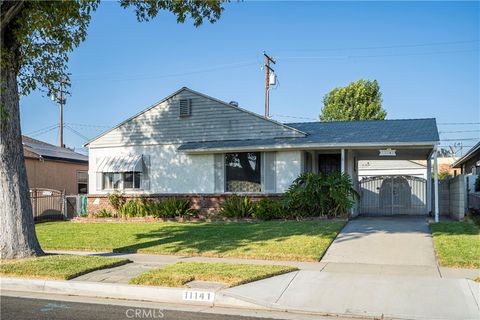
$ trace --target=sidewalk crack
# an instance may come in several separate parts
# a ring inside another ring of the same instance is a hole
[[[281,298],[284,294],[285,292],[289,287],[300,271],[297,271],[295,275],[294,275],[288,284],[285,288],[281,293],[274,303],[276,304]]]

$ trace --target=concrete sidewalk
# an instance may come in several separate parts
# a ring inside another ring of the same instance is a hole
[[[417,277],[334,273],[303,270],[220,291],[220,294],[269,308],[291,312],[306,312],[322,314],[332,314],[401,319],[417,319],[454,320],[479,319],[480,315],[480,285],[470,280],[462,279],[444,279],[429,277]]]

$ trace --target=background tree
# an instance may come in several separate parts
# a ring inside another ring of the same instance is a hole
[[[363,120],[383,120],[386,116],[386,112],[382,107],[382,101],[380,88],[376,80],[371,81],[362,79],[351,83],[347,86],[334,89],[326,95],[323,100],[324,107],[322,109],[320,116],[320,121],[340,121]]]
[[[68,54],[85,39],[92,12],[97,9],[100,0],[54,1],[12,1],[0,0],[1,24],[1,38],[0,42],[1,52],[0,131],[0,258],[21,258],[34,255],[44,254],[36,237],[24,160],[20,125],[19,94],[27,95],[32,91],[38,89],[49,95],[55,93],[62,81],[64,88],[69,88],[70,82],[67,70]],[[134,8],[138,21],[148,21],[162,11],[169,11],[175,14],[178,23],[182,23],[190,16],[195,26],[201,25],[204,19],[213,23],[220,17],[225,0],[194,1],[158,0],[141,1],[137,0],[119,0],[121,8]]]

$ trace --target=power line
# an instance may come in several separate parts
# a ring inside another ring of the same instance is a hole
[[[53,128],[58,126],[58,124],[54,124],[43,128],[37,129],[37,130],[26,133],[25,135],[34,135],[38,132],[39,132]]]
[[[425,55],[446,54],[453,53],[474,52],[478,52],[478,48],[473,50],[464,50],[442,51],[431,52],[417,53],[409,53],[387,54],[365,55],[348,55],[332,57],[324,56],[296,56],[278,57],[278,59],[286,60],[301,59],[346,59],[369,58],[387,57],[406,56],[418,56]]]
[[[450,123],[446,122],[448,123],[439,123],[436,125],[480,125],[480,122],[459,123]]]
[[[285,115],[277,114],[273,114],[272,117],[288,118],[299,119],[307,120],[320,121],[318,120],[320,119],[316,118],[301,117]]]
[[[60,125],[55,125],[55,126],[33,134],[25,134],[28,136],[36,137],[47,133],[52,131],[60,127],[58,126]]]
[[[87,137],[82,134],[69,126],[66,125],[65,128],[67,128],[72,132],[86,141],[88,141],[91,139]]]
[[[91,78],[74,78],[75,81],[81,81],[88,80],[88,81],[109,79],[107,80],[112,81],[126,81],[135,80],[154,79],[165,78],[190,75],[216,71],[225,69],[238,68],[254,65],[258,64],[258,61],[250,61],[235,63],[231,64],[221,65],[214,67],[187,72],[162,75],[147,75],[149,74],[139,75],[128,78],[124,78],[120,77],[111,79],[103,77]]]
[[[463,133],[476,132],[480,132],[480,129],[475,129],[477,130],[469,130],[453,131],[442,131],[438,132],[441,134],[448,133]]]
[[[441,139],[441,141],[463,141],[472,140],[470,141],[480,140],[479,138],[460,138],[456,139]]]
[[[480,41],[480,40],[464,40],[460,41],[440,42],[425,43],[413,44],[404,44],[396,45],[378,46],[362,47],[338,48],[330,48],[314,50],[294,50],[298,52],[304,51],[307,52],[335,51],[348,50],[363,50],[386,49],[400,48],[417,47],[437,46],[446,45],[451,45],[460,44],[475,43]]]
[[[100,129],[105,128],[109,128],[112,126],[100,125],[83,124],[75,123],[65,123],[67,126],[67,124],[71,126],[77,127],[90,128],[96,128]]]

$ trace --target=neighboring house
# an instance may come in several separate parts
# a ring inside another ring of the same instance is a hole
[[[434,157],[439,138],[435,119],[334,122],[280,123],[190,89],[183,88],[97,137],[86,144],[89,149],[89,211],[94,212],[106,206],[106,195],[116,188],[129,196],[148,195],[152,197],[187,196],[200,207],[210,209],[220,200],[233,193],[249,194],[253,197],[261,197],[285,192],[294,179],[303,172],[308,171],[327,173],[336,170],[349,173],[358,189],[358,161],[386,159],[405,160],[426,160]],[[430,211],[427,200],[423,199],[422,214]],[[424,182],[423,186],[429,190],[431,184]],[[361,207],[354,210],[354,214],[362,212]],[[390,202],[391,209],[398,206]],[[392,209],[390,213],[398,213]]]
[[[460,158],[451,165],[454,168],[461,168],[461,174],[468,175],[472,174],[476,175],[480,174],[480,142],[479,142],[469,150]]]
[[[88,191],[88,157],[82,154],[73,151],[67,148],[62,148],[26,136],[22,136],[23,148],[27,173],[28,183],[30,189],[39,188],[44,188],[58,190],[70,194],[77,194],[81,193],[86,194]]]
[[[427,179],[427,169],[425,160],[422,164],[420,161],[403,160],[363,160],[358,163],[359,172],[358,174],[360,181],[363,177],[384,176],[392,176],[399,175],[412,176],[420,178]]]

